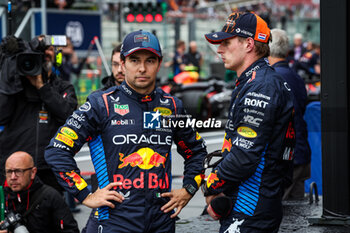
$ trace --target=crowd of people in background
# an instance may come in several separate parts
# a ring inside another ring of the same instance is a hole
[[[70,39],[67,37],[67,46],[62,48],[62,65],[58,67],[53,67],[55,60],[54,47],[48,47],[45,51],[44,75],[23,78],[23,90],[13,95],[5,95],[0,92],[0,109],[3,114],[0,117],[0,138],[1,172],[0,181],[6,185],[9,200],[13,200],[13,206],[7,206],[12,209],[18,206],[25,212],[25,208],[21,202],[17,203],[16,192],[22,192],[23,198],[27,195],[29,200],[29,192],[37,192],[47,185],[52,186],[50,202],[56,205],[52,207],[58,210],[54,214],[53,222],[48,222],[48,228],[62,228],[61,220],[66,219],[64,227],[71,228],[71,232],[77,232],[77,225],[70,212],[80,211],[75,207],[76,201],[72,195],[68,195],[68,208],[61,198],[63,191],[61,185],[66,185],[68,189],[73,189],[69,183],[74,179],[69,176],[70,163],[67,167],[64,174],[55,171],[57,177],[64,177],[60,184],[44,158],[44,151],[51,138],[50,150],[73,154],[73,149],[66,146],[65,131],[71,124],[64,121],[70,116],[71,123],[87,111],[87,105],[71,116],[72,112],[77,109],[77,98],[72,84],[74,79],[79,78],[89,59],[85,58],[79,60]],[[284,188],[283,200],[304,198],[304,180],[310,177],[310,167],[311,153],[307,138],[307,131],[306,124],[303,118],[307,102],[307,92],[305,88],[305,83],[313,80],[319,80],[321,74],[320,45],[312,41],[306,41],[302,33],[295,33],[290,43],[285,31],[275,28],[272,32],[272,43],[268,39],[264,42],[265,46],[270,42],[270,52],[269,62],[275,71],[283,76],[289,85],[294,96],[293,101],[295,110],[296,144],[294,163],[294,174],[288,184]],[[139,52],[129,57],[133,52],[123,54],[123,45],[119,44],[112,50],[110,62],[112,74],[101,79],[101,85],[95,93],[101,93],[116,86],[115,90],[124,88],[125,94],[112,97],[109,101],[118,103],[118,98],[127,97],[129,87],[125,81],[127,71],[131,80],[130,70],[134,68],[131,63],[138,59],[157,64],[152,75],[154,79],[161,66],[170,70],[172,78],[184,71],[192,70],[200,76],[206,58],[198,48],[196,40],[191,41],[177,40],[175,53],[163,58],[159,47],[160,55],[153,51]],[[270,27],[276,26],[271,17],[279,18],[282,29],[286,27],[285,19],[302,15],[309,17],[317,17],[319,9],[314,5],[275,7],[267,3],[255,5],[256,10]],[[85,188],[84,198],[80,197],[82,203],[86,198],[91,202],[86,205],[94,208],[90,218],[92,230],[96,228],[93,217],[95,210],[104,205],[91,205],[93,196]],[[175,1],[179,7],[201,8],[211,1]],[[186,202],[178,205],[181,209],[175,213],[175,217],[192,197],[183,197],[188,194],[193,195],[199,189],[199,184],[191,181],[193,193],[189,190],[180,195]],[[74,1],[48,1],[49,7],[64,9],[71,7]],[[265,66],[265,61],[254,54],[252,63],[243,68],[247,68],[256,62],[270,72],[271,68]],[[198,147],[204,145],[195,131],[191,132],[191,137],[188,141],[196,141]],[[234,73],[235,79],[227,79],[227,82],[236,82],[237,75],[235,65],[227,65]],[[22,1],[23,6],[37,6],[39,1]],[[278,229],[281,214],[277,214],[272,228]],[[207,202],[209,206],[211,200],[218,192],[212,190],[208,194]],[[50,166],[56,166],[55,155],[52,151]],[[215,34],[211,33],[208,41],[215,44]],[[247,228],[254,227],[255,223],[245,222]],[[220,54],[228,54],[221,44]],[[174,229],[174,221],[169,219],[171,231]],[[198,153],[203,157],[206,152],[204,147]],[[218,183],[224,180],[232,181],[229,176],[224,179],[217,179]],[[290,10],[297,10],[298,14],[291,16]],[[23,183],[24,187],[18,187],[17,179]],[[227,223],[224,227],[239,221],[237,217],[235,221]],[[203,172],[198,169],[196,175],[201,176]],[[233,182],[243,181],[245,177],[241,177]],[[166,213],[175,208],[167,207]],[[125,198],[118,195],[121,203]],[[280,41],[279,45],[274,44],[275,40]],[[151,90],[156,86],[152,81]],[[129,70],[125,70],[125,62],[128,66]],[[223,38],[220,42],[224,41],[231,38]],[[229,139],[226,133],[224,141]],[[80,143],[86,143],[85,137]],[[287,126],[287,119],[282,123]],[[21,164],[18,160],[22,160],[26,163]],[[78,193],[79,186],[73,193]],[[147,32],[152,39],[154,35]],[[230,117],[237,113],[232,111]],[[113,109],[117,115],[119,110]],[[113,187],[108,185],[107,191]],[[156,204],[164,207],[164,203]],[[130,51],[137,45],[132,45]],[[75,130],[81,129],[75,125]],[[149,92],[143,94],[148,97]],[[30,228],[35,229],[35,224]],[[216,170],[215,175],[220,171]],[[286,94],[281,92],[281,96]],[[64,127],[60,128],[65,123]]]

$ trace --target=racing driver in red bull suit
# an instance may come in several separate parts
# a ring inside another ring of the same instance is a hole
[[[246,12],[237,12],[230,14],[221,31],[204,35],[211,44],[219,44],[217,52],[221,55],[225,68],[236,71],[239,78],[236,82],[236,86],[232,94],[229,115],[225,130],[225,135],[222,150],[223,159],[213,170],[204,186],[206,200],[208,204],[216,197],[224,194],[232,200],[231,212],[226,216],[212,216],[213,218],[220,217],[220,233],[238,232],[243,233],[277,233],[282,219],[282,206],[283,184],[292,166],[293,150],[295,142],[295,134],[293,126],[294,109],[292,92],[286,81],[269,66],[265,59],[269,53],[270,30],[264,20],[254,13]]]
[[[85,103],[67,119],[66,123],[60,128],[46,150],[45,157],[47,162],[52,168],[62,186],[85,205],[91,208],[97,208],[98,226],[92,224],[91,228],[87,227],[86,232],[175,232],[175,218],[192,197],[198,189],[204,176],[202,161],[207,152],[204,141],[192,126],[186,123],[191,121],[186,115],[180,100],[167,94],[155,86],[156,75],[159,70],[162,57],[161,49],[157,38],[151,33],[141,30],[130,33],[125,37],[121,51],[122,66],[125,71],[125,80],[120,86],[116,86],[104,91],[96,92],[90,95]],[[82,177],[73,157],[78,152],[85,142],[89,144],[92,162],[95,168],[99,187],[94,193],[90,193],[86,183]],[[184,159],[184,171],[183,188],[171,191],[171,151],[172,141],[177,145],[177,149]]]

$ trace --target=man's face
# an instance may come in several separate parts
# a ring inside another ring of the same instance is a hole
[[[244,43],[240,42],[237,36],[236,37],[222,41],[217,50],[217,51],[221,56],[224,63],[225,68],[228,69],[236,71],[242,66],[244,59],[245,53],[246,55],[244,48]]]
[[[178,49],[180,52],[180,53],[184,53],[186,49],[185,44],[181,44],[183,45],[180,45]]]
[[[51,46],[45,50],[45,61],[49,62],[53,62],[55,58],[53,57],[55,56],[54,52],[54,48],[55,47]]]
[[[190,52],[195,53],[197,50],[197,46],[196,42],[190,42]]]
[[[147,50],[140,50],[128,56],[122,64],[124,68],[125,72],[125,79],[128,85],[137,92],[141,94],[148,94],[155,88],[156,78],[157,73],[160,67],[160,62],[157,56],[153,53]]]
[[[5,168],[6,176],[7,183],[12,191],[17,192],[24,190],[30,183],[32,179],[34,179],[35,175],[35,171],[33,171],[37,168],[32,168],[33,166],[21,157],[15,157],[13,158],[9,158],[6,162]],[[12,171],[13,172],[8,172],[8,171]]]
[[[115,80],[116,85],[120,85],[124,80],[125,78],[125,74],[121,64],[120,54],[121,53],[117,52],[112,56],[112,73]]]
[[[294,38],[294,45],[296,46],[300,46],[302,43],[302,38]]]

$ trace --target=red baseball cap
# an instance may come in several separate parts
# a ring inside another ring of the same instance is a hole
[[[236,12],[230,14],[225,24],[220,32],[217,32],[206,34],[205,37],[210,43],[214,44],[218,44],[227,39],[232,38],[236,36],[248,38],[248,37],[252,37],[256,41],[264,43],[268,43],[270,39],[270,30],[266,22],[262,18],[255,14],[250,12]]]

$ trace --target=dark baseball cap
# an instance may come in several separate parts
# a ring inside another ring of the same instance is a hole
[[[121,54],[125,57],[126,57],[135,52],[141,50],[146,50],[150,51],[155,54],[159,57],[161,58],[162,56],[161,48],[158,40],[156,36],[153,34],[149,32],[141,30],[137,31],[135,31],[130,33],[124,38],[121,49]]]
[[[255,14],[250,12],[236,12],[231,14],[230,14],[225,24],[220,32],[217,32],[206,34],[205,37],[210,43],[214,44],[218,44],[225,40],[232,38],[236,36],[248,38],[248,37],[252,37],[256,41],[264,43],[268,43],[270,38],[270,30],[266,22],[262,18]]]

